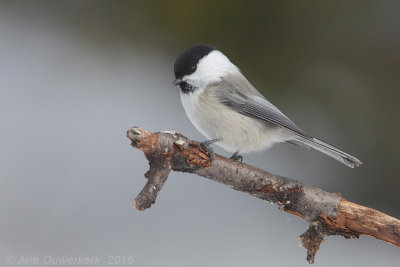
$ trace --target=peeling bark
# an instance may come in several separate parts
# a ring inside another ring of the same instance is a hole
[[[191,140],[178,133],[172,132],[166,132],[152,133],[138,127],[133,127],[126,133],[133,146],[143,151],[149,161],[150,169],[145,175],[148,180],[145,186],[135,200],[135,209],[144,210],[148,208],[154,203],[158,194],[166,180],[171,170],[196,174],[226,185],[236,190],[248,193],[260,199],[278,204],[282,210],[303,218],[310,223],[309,229],[300,236],[303,245],[307,250],[307,260],[312,263],[325,235],[340,235],[346,238],[358,238],[362,233],[400,247],[400,221],[376,210],[358,205],[343,199],[340,194],[330,193],[313,186],[306,185],[298,181],[270,173],[246,164],[229,159],[216,154],[211,163],[209,151],[204,150],[199,143]]]

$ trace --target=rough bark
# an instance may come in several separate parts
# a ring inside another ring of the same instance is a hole
[[[300,236],[303,245],[307,250],[307,259],[310,264],[314,262],[315,255],[324,239],[324,235],[340,235],[346,238],[358,238],[362,233],[400,247],[400,221],[383,213],[367,207],[361,206],[343,199],[340,194],[326,192],[316,187],[307,185],[295,180],[270,173],[246,164],[229,159],[216,154],[211,163],[209,151],[204,150],[199,143],[191,140],[178,133],[172,132],[164,132],[152,133],[138,127],[133,127],[126,133],[133,146],[143,151],[149,161],[150,169],[145,175],[148,180],[145,186],[135,200],[135,209],[144,210],[150,207],[155,202],[157,195],[168,177],[170,170],[192,173],[202,176],[226,185],[236,190],[248,193],[260,199],[278,204],[282,210],[303,218],[310,223],[309,229]]]

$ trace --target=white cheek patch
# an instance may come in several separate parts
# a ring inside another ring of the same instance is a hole
[[[229,60],[226,56],[219,51],[216,50],[211,52],[206,56],[199,61],[197,68],[195,72],[189,75],[184,76],[182,80],[195,87],[200,88],[206,85],[207,83],[219,81],[222,77],[228,73],[232,73],[239,72],[239,69],[232,63]]]

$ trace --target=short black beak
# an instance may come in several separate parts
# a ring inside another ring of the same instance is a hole
[[[176,86],[182,83],[183,81],[181,79],[177,78],[173,81],[173,85]]]

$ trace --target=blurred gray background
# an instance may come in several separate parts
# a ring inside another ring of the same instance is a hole
[[[134,199],[146,182],[144,177],[148,164],[142,153],[132,148],[125,134],[130,127],[138,125],[150,131],[176,130],[195,140],[204,139],[191,124],[181,106],[178,89],[172,86],[174,59],[180,51],[199,42],[215,45],[230,58],[265,96],[308,132],[360,158],[364,164],[359,168],[351,169],[321,154],[287,145],[278,145],[265,152],[245,155],[245,162],[278,174],[291,177],[331,192],[342,192],[345,199],[400,217],[400,147],[399,92],[400,76],[400,1],[394,1],[256,1],[0,1],[0,265],[6,267],[9,257],[78,256],[101,256],[101,266],[107,266],[109,257],[135,257],[132,266],[307,266],[305,251],[296,237],[306,230],[308,224],[295,216],[280,213],[277,207],[203,178],[188,174],[172,173],[153,207],[143,212],[133,210]],[[315,266],[399,266],[399,248],[367,237],[347,241],[340,237],[328,237],[317,255]],[[217,153],[229,154],[217,148]]]

